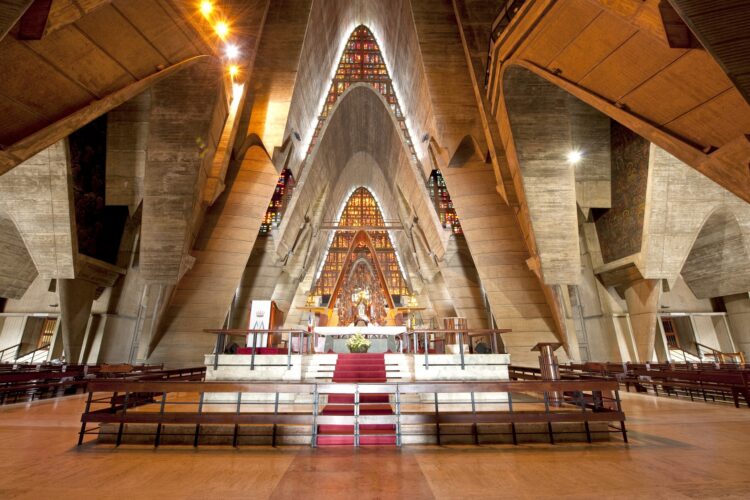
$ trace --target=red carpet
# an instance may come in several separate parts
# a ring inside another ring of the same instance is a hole
[[[342,383],[362,382],[367,383],[386,382],[386,371],[384,354],[357,353],[359,354],[339,354],[333,376],[333,382]],[[360,445],[395,445],[395,426],[388,424],[361,424],[360,429]],[[354,445],[354,425],[319,425],[318,430],[318,445]],[[360,396],[360,415],[393,415],[387,394],[367,394]],[[321,415],[354,415],[354,395],[328,395],[328,404],[322,410]]]

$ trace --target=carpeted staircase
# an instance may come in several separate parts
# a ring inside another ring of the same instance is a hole
[[[351,383],[355,382],[368,383],[386,382],[385,358],[383,353],[360,353],[356,354],[339,354],[333,375],[333,383]],[[361,424],[359,444],[363,446],[368,445],[396,445],[395,426],[388,424]],[[354,445],[354,425],[318,425],[318,442],[319,446],[334,445]],[[387,394],[365,394],[360,396],[360,415],[393,415]],[[328,398],[328,403],[322,410],[321,415],[354,415],[354,395],[338,394],[330,394]]]

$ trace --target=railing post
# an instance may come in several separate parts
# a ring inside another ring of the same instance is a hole
[[[401,411],[400,404],[400,385],[396,385],[395,399],[396,419],[397,419],[396,426],[396,446],[401,448],[402,443],[401,436],[400,409]]]
[[[255,357],[257,349],[257,332],[253,332],[253,342],[251,354],[251,368],[250,366],[251,371],[254,371],[255,363]]]
[[[201,392],[199,397],[198,416],[198,424],[196,424],[193,446],[197,448],[198,444],[201,424],[200,423],[200,418],[202,414],[204,397],[205,392]]]
[[[436,430],[436,444],[441,445],[439,414],[439,409],[438,394],[436,391],[434,394],[435,420]]]
[[[511,429],[513,442],[514,446],[518,444],[517,438],[517,434],[515,424],[513,417],[514,413],[513,408],[512,398],[512,394],[509,390],[508,395],[508,400],[509,412],[511,416]]]
[[[84,438],[86,427],[86,419],[90,410],[90,408],[93,396],[93,392],[89,392],[86,404],[84,413],[82,417],[82,421],[81,428],[79,435],[78,446],[81,446]]]
[[[549,393],[548,391],[544,391],[545,412],[547,416],[547,422],[549,438],[550,444],[555,444],[552,426],[552,423],[550,419],[550,408]]]
[[[277,426],[276,417],[278,416],[279,402],[279,392],[276,392],[275,394],[274,415],[275,417],[272,430],[272,447],[275,447],[276,445]]]
[[[428,350],[429,352],[428,345],[428,335],[426,331],[424,333],[424,347],[425,365],[425,369],[429,369]]]
[[[318,400],[319,396],[318,389],[318,385],[315,383],[313,393],[313,420],[311,434],[311,447],[316,448],[317,446],[317,418],[319,401]]]
[[[470,394],[472,413],[474,420],[472,423],[472,432],[474,439],[475,445],[479,445],[478,432],[478,428],[476,420],[476,410],[475,397],[475,393],[472,391]]]
[[[241,412],[241,405],[242,393],[241,391],[237,393],[236,416],[236,418],[233,433],[233,443],[232,445],[235,449],[238,445],[238,436],[239,426],[238,419]]]
[[[293,343],[294,331],[290,331],[289,334],[289,342],[287,346],[287,370],[291,370],[291,363],[292,347]]]
[[[359,436],[360,428],[359,422],[360,410],[360,403],[359,384],[355,384],[354,403],[354,420],[355,418],[354,427],[354,446],[359,448],[360,444],[360,434]]]
[[[583,390],[577,392],[578,399],[582,412],[584,415],[584,424],[588,443],[592,443],[592,440],[589,423],[586,414],[586,407],[584,397]]]
[[[162,421],[164,416],[165,406],[167,396],[167,392],[162,392],[162,400],[160,405],[159,420],[157,427],[154,445],[156,447],[160,446],[160,442],[162,427]]]
[[[218,360],[219,355],[223,352],[225,345],[225,333],[220,333],[217,337],[217,341],[215,350],[214,363],[214,369],[216,370],[218,367]]]
[[[121,414],[117,437],[116,440],[116,446],[120,446],[122,438],[124,427],[124,421],[127,411],[129,401],[129,397],[130,393],[126,392],[124,399],[124,403],[123,410]]]
[[[460,353],[461,369],[464,370],[465,368],[464,350],[463,337],[463,332],[459,332],[459,349]]]
[[[628,444],[627,430],[626,432],[625,420],[620,420],[621,428],[621,432],[623,437],[624,443]],[[615,393],[616,407],[618,412],[622,413],[621,402],[618,389],[615,389]]]

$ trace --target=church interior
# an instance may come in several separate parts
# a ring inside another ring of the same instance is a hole
[[[750,494],[750,46],[750,0],[4,0],[0,10],[0,498],[109,498],[129,493],[146,498],[531,498],[552,497],[747,498]]]

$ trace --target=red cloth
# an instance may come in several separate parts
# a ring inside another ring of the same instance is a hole
[[[287,350],[279,348],[257,348],[256,354],[259,355],[287,354]],[[236,354],[251,355],[253,351],[253,348],[247,347],[239,347]]]

